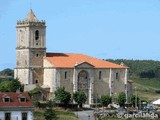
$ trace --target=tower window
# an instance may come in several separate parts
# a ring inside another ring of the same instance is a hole
[[[35,82],[37,85],[39,81],[37,80],[35,80]]]
[[[35,32],[35,40],[38,40],[39,38],[39,31],[37,29]]]
[[[36,56],[37,57],[40,55],[37,53]]]

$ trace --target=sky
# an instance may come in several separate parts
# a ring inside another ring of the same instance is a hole
[[[0,56],[0,70],[8,68],[15,69],[16,57],[16,26],[17,20],[24,20],[31,8],[39,20],[45,20],[47,25],[46,32],[46,42],[47,52],[79,53],[85,54],[91,56],[102,59],[118,59],[151,60],[160,60],[160,0],[0,0]]]

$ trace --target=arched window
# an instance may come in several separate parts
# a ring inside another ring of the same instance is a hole
[[[39,38],[39,31],[37,29],[35,32],[35,40],[38,40]]]
[[[81,71],[78,75],[78,91],[83,91],[84,93],[83,89],[89,89],[89,77],[88,72],[84,71]]]

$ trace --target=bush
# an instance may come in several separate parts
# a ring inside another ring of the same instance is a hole
[[[112,99],[110,95],[102,95],[100,99],[100,101],[103,107],[104,106],[108,106],[112,101]]]
[[[30,89],[29,94],[30,96],[34,96],[33,95],[41,93],[39,88],[35,88],[31,90]]]
[[[44,113],[45,120],[57,120],[57,118],[54,110],[50,109],[46,109],[46,111]]]
[[[126,100],[126,96],[124,92],[120,92],[122,93],[119,93],[118,98],[118,104],[122,107],[124,107]]]
[[[33,101],[34,108],[35,107],[39,107],[40,106],[40,102],[36,100],[37,101]]]
[[[78,92],[73,93],[73,98],[75,101],[76,102],[77,102],[80,108],[82,108],[82,104],[86,102],[87,98],[87,97],[84,92],[80,92],[76,91]]]
[[[50,100],[48,100],[47,103],[47,107],[52,108],[54,105],[54,101]]]
[[[71,94],[69,92],[65,91],[65,90],[64,86],[63,88],[58,88],[55,92],[55,101],[59,101],[61,103],[65,104],[67,106],[69,103],[71,99]]]

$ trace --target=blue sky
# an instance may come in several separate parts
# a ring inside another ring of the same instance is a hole
[[[15,28],[17,20],[21,20],[25,19],[31,7],[34,12],[39,20],[46,20],[47,30],[46,34],[47,36],[47,51],[50,52],[80,53],[86,54],[97,58],[104,59],[131,59],[160,60],[160,0],[1,0],[0,3],[0,56],[1,54],[0,63],[0,70],[7,68],[14,68],[16,60],[15,54],[16,42],[16,28]]]

